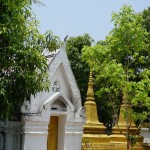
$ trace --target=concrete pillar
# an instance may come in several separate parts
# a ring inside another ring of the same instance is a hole
[[[23,144],[23,150],[47,150],[47,143],[48,127],[48,122],[38,121],[26,121],[24,127]]]
[[[82,135],[83,133],[83,122],[68,122],[67,124],[66,122],[65,135],[65,150],[81,150]]]

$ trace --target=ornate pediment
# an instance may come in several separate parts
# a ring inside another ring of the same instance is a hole
[[[53,52],[49,52],[48,50],[44,50],[43,55],[47,58],[48,62],[48,69],[47,69],[50,81],[51,82],[49,91],[44,91],[40,93],[37,93],[35,97],[31,95],[30,102],[26,100],[21,108],[22,113],[26,113],[30,112],[31,113],[39,113],[40,111],[40,109],[44,102],[55,93],[60,92],[71,102],[74,107],[75,114],[81,107],[81,99],[80,92],[77,85],[76,81],[71,68],[69,62],[66,52],[66,47],[64,44],[60,49]]]

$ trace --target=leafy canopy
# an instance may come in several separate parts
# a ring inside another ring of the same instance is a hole
[[[48,32],[45,34],[40,34],[38,30],[38,22],[33,14],[31,7],[32,3],[37,1],[25,0],[1,0],[0,3],[0,104],[1,102],[0,109],[0,118],[7,118],[11,113],[16,111],[25,99],[29,97],[32,93],[34,96],[34,94],[43,90],[48,90],[49,86],[48,76],[46,70],[47,72],[47,65],[45,57],[42,55],[42,51],[46,48],[53,50],[58,46],[58,37],[53,36],[52,32]]]
[[[116,110],[119,106],[122,99],[123,95],[127,95],[125,101],[132,105],[135,110],[140,107],[142,111],[134,111],[130,114],[135,120],[139,119],[141,122],[145,119],[150,111],[150,96],[149,98],[150,90],[150,69],[148,64],[149,58],[149,45],[147,37],[148,33],[143,27],[142,22],[142,16],[135,13],[131,6],[124,5],[121,9],[121,11],[117,13],[112,13],[112,20],[114,23],[114,27],[108,36],[107,36],[105,41],[101,41],[96,45],[91,47],[85,46],[82,51],[83,55],[83,60],[89,63],[94,72],[96,76],[96,86],[99,87],[96,93],[100,100],[101,101],[106,101],[105,110]],[[113,117],[116,113],[111,111]]]
[[[87,86],[89,73],[89,69],[88,65],[84,62],[82,62],[82,58],[81,49],[85,46],[89,46],[94,42],[92,38],[87,34],[82,35],[84,36],[70,37],[67,41],[66,49],[67,53],[70,63],[72,69],[76,79],[78,85],[81,93],[82,104],[84,103],[86,96]]]

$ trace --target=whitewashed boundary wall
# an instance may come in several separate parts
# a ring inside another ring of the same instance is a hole
[[[0,150],[22,150],[22,129],[21,122],[11,121],[0,121]]]

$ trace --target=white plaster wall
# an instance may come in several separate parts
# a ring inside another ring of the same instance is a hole
[[[31,108],[30,112],[34,113],[38,113],[41,106],[42,102],[46,100],[48,96],[49,97],[51,95],[51,91],[42,91],[44,92],[37,93],[34,98],[33,94],[30,99],[31,107]]]
[[[21,148],[22,132],[21,122],[15,121],[0,121],[0,150],[20,150]]]
[[[29,120],[25,122],[24,130],[23,143],[23,150],[46,150],[47,148],[47,143],[48,127],[48,122],[46,122]]]
[[[150,129],[146,128],[141,128],[140,134],[144,137],[144,143],[149,143],[150,145]]]
[[[23,150],[47,150],[47,141],[48,129],[48,125],[50,121],[50,116],[58,116],[58,150],[71,150],[72,148],[72,143],[73,145],[74,143],[75,149],[78,150],[80,149],[78,148],[76,149],[77,146],[81,147],[80,146],[81,143],[77,142],[80,141],[81,137],[81,131],[79,134],[78,130],[82,130],[79,128],[81,127],[81,123],[77,125],[77,123],[73,123],[75,120],[74,108],[72,104],[70,102],[63,94],[59,93],[55,93],[52,97],[49,98],[47,102],[43,105],[41,114],[33,114],[24,116],[24,121],[23,119],[24,125],[24,140],[23,146],[24,144]],[[65,109],[51,110],[51,106],[57,102],[58,100],[64,103],[64,106],[61,102],[56,104],[60,104],[60,107],[64,107],[68,109]],[[70,133],[68,137],[68,130],[69,128]],[[69,141],[70,141],[70,137],[72,142],[73,143],[68,142]],[[68,122],[72,122],[69,125]],[[67,127],[66,129],[66,125],[67,123]]]
[[[58,116],[58,150],[80,150],[81,148],[81,143],[83,131],[83,123],[79,121],[80,122],[75,122],[75,118],[69,119],[68,120],[66,119],[71,117],[66,117],[71,114],[66,112],[58,112],[52,111],[50,114],[53,116]],[[26,123],[24,129],[23,150],[47,150],[47,144],[48,130],[48,126],[50,119],[50,115],[49,118],[48,122],[36,121],[26,121]],[[72,122],[69,122],[70,119],[70,121],[72,120]]]
[[[66,115],[62,115],[58,117],[58,150],[64,150],[65,135],[65,127],[66,119]]]
[[[66,124],[65,139],[65,147],[66,149],[64,150],[81,150],[82,135],[83,133],[83,123],[79,122],[69,122]]]
[[[25,142],[23,144],[23,150],[47,150],[47,134],[38,133],[34,134],[36,133],[31,134],[33,133],[29,133],[27,134],[26,134],[24,138],[25,138],[24,140]]]

